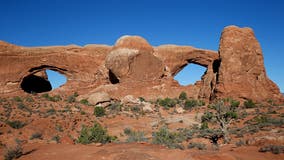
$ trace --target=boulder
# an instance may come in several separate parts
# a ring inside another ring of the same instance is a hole
[[[134,96],[132,95],[128,95],[124,97],[121,99],[121,102],[124,104],[140,104],[140,103],[139,99],[134,98]]]
[[[151,81],[156,80],[161,78],[164,72],[164,66],[161,60],[157,58],[157,57],[153,55],[154,49],[146,40],[141,37],[137,36],[124,36],[117,40],[115,45],[107,56],[105,62],[106,66],[110,71],[120,82],[131,81]]]
[[[143,106],[142,108],[143,112],[150,113],[154,112],[153,107],[154,106],[150,103],[146,102],[142,102]]]
[[[97,93],[92,93],[88,98],[88,102],[91,104],[95,105],[99,103],[107,102],[111,100],[111,98],[108,93],[104,92],[95,92]]]

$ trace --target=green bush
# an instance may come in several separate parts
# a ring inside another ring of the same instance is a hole
[[[102,107],[96,106],[94,109],[94,115],[97,117],[101,117],[105,115],[105,109]]]
[[[130,108],[132,112],[139,113],[143,110],[142,109],[139,105],[135,105]]]
[[[81,101],[80,99],[80,103],[85,105],[89,105],[89,103],[87,99],[82,99]]]
[[[77,141],[77,142],[82,144],[99,143],[104,143],[102,144],[108,143],[116,139],[115,138],[115,137],[110,136],[107,134],[107,130],[102,127],[99,123],[95,122],[93,126],[94,127],[89,128],[84,126],[82,127],[80,135]]]
[[[62,99],[60,96],[60,95],[51,96],[47,93],[43,94],[42,93],[42,97],[49,101],[56,102],[63,100]]]
[[[200,150],[205,150],[206,148],[206,144],[201,143],[191,142],[190,144],[189,142],[188,149],[196,148]]]
[[[15,129],[19,129],[24,127],[24,126],[27,124],[18,120],[14,120],[16,121],[7,121],[6,124],[7,124],[11,127]]]
[[[144,132],[138,131],[132,131],[131,129],[127,128],[125,130],[124,128],[124,133],[128,136],[126,140],[128,142],[146,142],[147,140],[147,138],[145,138]]]
[[[257,105],[250,99],[244,102],[244,107],[247,108],[253,108]]]
[[[181,134],[176,132],[170,132],[166,127],[162,127],[158,132],[154,132],[153,135],[152,143],[154,144],[158,144],[166,146],[169,148],[178,148],[182,149],[184,147],[180,144],[184,139],[185,141],[185,137]]]
[[[201,117],[201,121],[204,122],[210,122],[213,118],[214,116],[212,112],[206,111]]]
[[[176,105],[176,101],[174,99],[168,98],[164,98],[166,99],[159,99],[158,102],[159,105],[165,107],[163,108],[168,109],[174,107]]]
[[[232,100],[231,99],[230,103],[233,108],[235,108],[239,107],[240,103],[240,101]]]
[[[270,146],[265,146],[260,148],[259,151],[260,152],[272,152],[273,154],[277,154],[284,153],[284,146],[272,145],[268,145]]]
[[[205,120],[204,123],[203,121],[200,128],[201,130],[208,129],[209,128],[208,124]]]
[[[179,99],[182,100],[187,100],[187,96],[186,92],[181,92],[179,96]]]
[[[193,99],[188,99],[190,100],[186,100],[184,104],[184,109],[189,110],[190,110],[194,107],[198,106],[198,101]]]
[[[133,131],[129,128],[125,128],[124,130],[124,134],[127,135],[128,135]]]
[[[30,140],[37,139],[42,139],[43,137],[42,138],[42,133],[36,132],[37,133],[33,133],[30,138]]]
[[[22,102],[22,98],[18,96],[17,96],[12,99],[17,102]]]
[[[31,109],[21,102],[17,104],[17,108],[25,111],[29,112],[33,111]]]
[[[23,155],[23,149],[21,145],[19,144],[18,144],[14,147],[6,148],[6,150],[4,154],[4,160],[10,160],[17,159]]]

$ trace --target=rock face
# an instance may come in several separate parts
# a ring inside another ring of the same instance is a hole
[[[269,99],[276,101],[283,101],[283,96],[276,85],[267,77],[264,66],[262,52],[259,44],[256,39],[252,30],[248,28],[239,28],[235,26],[230,26],[225,28],[222,33],[219,50],[218,52],[203,49],[199,49],[188,46],[164,45],[156,47],[152,47],[146,40],[138,36],[124,36],[118,39],[114,46],[98,45],[88,45],[83,47],[72,45],[67,46],[45,47],[36,47],[32,48],[22,47],[0,41],[0,96],[20,95],[34,92],[39,93],[43,92],[62,93],[66,94],[70,93],[77,92],[84,97],[88,97],[98,92],[108,94],[111,99],[121,99],[128,95],[133,95],[134,98],[141,97],[149,99],[153,99],[165,97],[176,97],[183,91],[187,93],[188,97],[195,98],[200,98],[206,101],[213,100],[217,98],[230,97],[241,100],[250,99],[257,101],[265,101]],[[191,63],[201,65],[207,69],[200,81],[198,81],[193,85],[181,86],[174,80],[174,76],[186,66]],[[45,73],[46,68],[63,73],[67,78],[67,83],[55,90],[49,89],[49,82]]]
[[[221,62],[218,71],[216,93],[216,97],[235,97],[247,99],[252,99],[258,101],[262,101],[270,99],[276,100],[281,98],[280,92],[276,84],[275,84],[267,77],[266,72],[264,67],[263,56],[261,48],[251,28],[239,28],[235,26],[229,26],[224,29],[222,33],[219,50],[219,54]]]

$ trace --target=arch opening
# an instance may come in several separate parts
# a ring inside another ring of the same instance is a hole
[[[197,81],[201,80],[202,76],[206,73],[207,68],[203,67],[203,66],[192,63],[190,63],[188,64],[182,68],[182,70],[177,73],[174,77],[175,80],[182,86],[186,86],[192,84],[192,85],[196,83]]]
[[[67,78],[62,74],[54,69],[50,69],[42,68],[40,70],[36,70],[31,73],[23,78],[20,86],[25,92],[30,93],[38,93],[47,92],[55,89],[58,88],[67,82]]]
[[[57,88],[58,88],[63,85],[67,82],[67,78],[62,74],[59,72],[53,70],[47,69],[46,72],[49,82],[51,83],[52,89],[53,90]]]

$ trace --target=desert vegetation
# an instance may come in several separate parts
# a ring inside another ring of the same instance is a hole
[[[248,100],[241,103],[230,98],[223,99],[210,103],[205,104],[203,100],[195,99],[188,97],[186,93],[182,92],[177,98],[169,98],[169,97],[151,100],[140,97],[129,102],[118,100],[112,100],[108,102],[95,105],[90,104],[87,99],[75,100],[79,96],[76,92],[70,95],[62,95],[36,94],[25,97],[0,98],[1,110],[0,118],[5,127],[1,128],[0,136],[11,136],[10,139],[20,139],[23,143],[27,144],[31,142],[62,143],[66,143],[66,138],[69,143],[75,144],[79,143],[85,145],[93,143],[105,144],[110,143],[146,143],[160,145],[170,149],[193,150],[212,150],[217,151],[225,145],[229,144],[239,148],[249,146],[261,143],[258,148],[258,152],[270,152],[276,154],[283,154],[283,146],[272,143],[269,145],[271,137],[266,140],[266,144],[256,138],[261,137],[265,138],[273,130],[274,139],[283,135],[284,116],[282,107],[265,103],[271,106],[268,106]],[[5,159],[12,159],[23,155],[22,144],[15,147],[10,147],[4,155]],[[0,143],[9,146],[9,144],[2,137]],[[177,112],[178,109],[182,109],[182,112]]]

